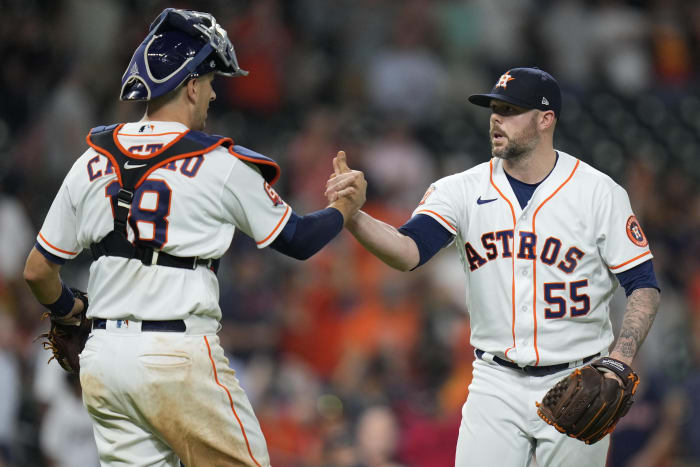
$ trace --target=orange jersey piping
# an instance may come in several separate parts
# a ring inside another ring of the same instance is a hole
[[[164,132],[166,133],[152,134],[136,134],[118,133],[118,136],[139,137],[158,136],[162,136],[174,134],[180,135],[185,132]]]
[[[122,180],[120,168],[116,160],[111,153],[104,149],[96,145],[91,141],[90,135],[89,133],[86,137],[87,144],[100,154],[106,157],[111,163],[115,172],[120,186],[122,186]]]
[[[55,250],[62,253],[71,255],[75,255],[78,253],[76,252],[72,252],[61,249],[53,245],[49,242],[46,239],[39,231],[39,235],[42,240],[49,246]]]
[[[138,181],[135,186],[135,188],[139,187],[146,179],[149,176],[156,170],[159,168],[161,168],[171,162],[177,160],[185,159],[191,157],[202,155],[211,151],[215,148],[224,143],[228,141],[233,141],[228,138],[223,138],[214,144],[206,148],[187,153],[179,154],[164,160],[155,166],[149,169]]]
[[[172,140],[172,141],[165,145],[160,149],[150,154],[144,155],[135,154],[130,152],[122,146],[118,139],[119,130],[125,125],[121,123],[113,133],[113,139],[115,144],[119,150],[129,157],[143,160],[152,158],[160,154],[172,146],[186,135],[190,131],[188,130],[179,134],[180,135]]]
[[[443,217],[437,213],[431,210],[423,209],[424,210],[417,211],[416,214],[419,214],[424,212],[432,214],[436,216],[444,222],[453,230],[457,233],[457,229],[449,222]]]
[[[232,138],[222,138],[214,144],[206,148],[188,153],[176,155],[162,161],[158,165],[151,168],[137,181],[134,187],[136,190],[151,173],[173,161],[204,154],[210,151],[224,143],[229,142],[233,144]],[[96,145],[91,140],[89,133],[86,137],[87,144],[97,152],[103,155],[109,159],[115,171],[120,186],[123,186],[121,174],[121,170],[114,156],[104,149]],[[114,140],[119,150],[129,157],[135,156],[139,159],[148,159],[162,152],[183,137],[187,132],[182,133],[170,143],[154,153],[146,156],[140,156],[126,151],[119,143],[116,138],[118,131],[124,124],[121,124],[114,133]]]
[[[228,397],[232,411],[239,425],[245,441],[248,452],[255,465],[261,467],[257,460],[255,458],[252,452],[245,430],[241,421],[236,412],[231,394],[226,386],[219,382],[216,367],[212,355],[210,346],[208,340],[206,336],[203,336],[207,347],[209,358],[211,362],[213,370],[214,378],[217,385],[224,389]]]
[[[514,246],[515,242],[515,236],[514,234],[511,247],[512,257],[512,288],[511,292],[512,308],[512,329],[513,345],[505,350],[504,354],[507,359],[508,352],[516,347],[515,338],[515,264],[515,250]],[[493,159],[489,162],[490,172],[489,179],[490,183],[504,200],[506,201],[511,210],[513,225],[513,230],[515,233],[516,218],[512,204],[505,196],[496,185],[493,180]]]
[[[536,266],[537,256],[533,261],[533,308],[534,330],[534,338],[533,340],[536,357],[535,367],[539,364],[539,354],[537,344],[537,295]],[[580,163],[581,162],[577,160],[576,164],[571,173],[563,183],[548,197],[538,206],[533,215],[532,222],[532,233],[536,236],[535,223],[536,217],[540,209],[551,199],[570,181],[577,169]]]
[[[610,269],[612,270],[617,269],[626,265],[638,259],[651,253],[651,252],[652,251],[648,250],[647,251],[627,261],[615,266],[611,266]]]
[[[282,223],[286,217],[288,212],[289,212],[289,205],[287,205],[284,213],[282,217],[271,233],[264,239],[258,242],[256,242],[256,245],[260,245],[266,242],[279,228]]]

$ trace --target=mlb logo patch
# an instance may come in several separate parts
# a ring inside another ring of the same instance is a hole
[[[645,247],[648,245],[648,241],[643,232],[636,218],[637,217],[633,215],[628,218],[626,225],[626,231],[629,239],[636,245],[640,247]]]

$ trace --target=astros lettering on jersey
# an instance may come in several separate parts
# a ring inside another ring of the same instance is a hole
[[[617,287],[616,275],[652,258],[647,241],[634,215],[626,192],[609,177],[576,158],[559,151],[557,163],[548,177],[538,186],[528,204],[522,209],[506,177],[501,159],[495,158],[461,173],[445,177],[432,185],[413,214],[429,215],[454,235],[466,277],[467,305],[471,323],[471,342],[474,347],[522,365],[550,365],[574,361],[607,349],[614,339],[607,303]]]

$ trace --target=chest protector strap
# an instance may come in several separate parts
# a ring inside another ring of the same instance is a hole
[[[130,153],[119,144],[117,135],[123,124],[94,128],[87,137],[88,144],[95,150],[109,159],[116,173],[120,187],[117,197],[114,215],[114,229],[100,241],[90,246],[94,261],[103,256],[116,256],[141,260],[144,265],[156,265],[192,269],[202,264],[217,272],[219,263],[219,259],[203,259],[196,257],[178,257],[155,250],[149,246],[128,242],[126,226],[135,192],[153,171],[173,161],[192,157],[206,153],[221,145],[229,147],[234,144],[230,138],[214,137],[197,132],[185,132],[173,141],[150,155],[141,155]]]

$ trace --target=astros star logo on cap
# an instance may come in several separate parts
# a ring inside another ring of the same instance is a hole
[[[516,79],[510,75],[509,72],[507,72],[501,76],[498,81],[496,85],[496,87],[500,87],[507,88],[507,82],[511,80]]]

